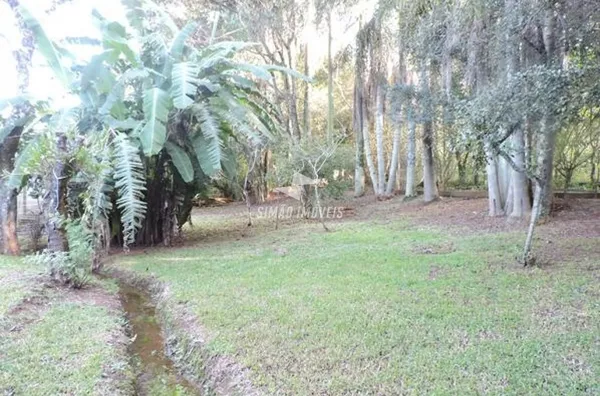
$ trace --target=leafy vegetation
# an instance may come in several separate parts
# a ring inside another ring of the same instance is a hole
[[[598,252],[597,206],[570,197],[573,185],[597,195],[600,184],[600,45],[600,6],[589,0],[498,0],[494,1],[366,0],[185,1],[113,0],[111,11],[101,2],[47,1],[32,10],[21,0],[0,3],[0,31],[2,67],[16,67],[16,82],[9,74],[0,94],[0,243],[2,253],[18,256],[25,238],[33,254],[23,260],[0,259],[0,394],[188,394],[200,389],[218,394],[444,394],[600,394]],[[461,210],[453,214],[454,201],[435,202],[450,188],[485,188],[486,201],[461,202]],[[116,245],[128,253],[115,257],[122,310],[118,308],[116,283],[95,278]],[[86,18],[91,30],[64,33],[52,21],[64,12]],[[194,206],[244,200],[233,217],[219,215],[219,209],[194,210]],[[154,246],[170,247],[181,242],[189,245],[177,250],[145,249]],[[42,69],[52,74],[41,79],[35,74]],[[324,233],[310,223],[318,217]]]

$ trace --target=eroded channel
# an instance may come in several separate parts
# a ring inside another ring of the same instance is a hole
[[[144,396],[151,395],[197,395],[201,394],[198,389],[178,373],[172,360],[167,357],[164,351],[165,343],[156,314],[156,310],[149,294],[142,290],[120,281],[119,289],[119,295],[130,325],[132,339],[129,348],[136,374],[135,385],[136,395]]]

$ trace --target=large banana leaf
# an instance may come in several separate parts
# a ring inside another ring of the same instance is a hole
[[[139,137],[141,142],[143,151],[145,155],[150,156],[158,154],[164,146],[166,139],[166,125],[171,104],[169,95],[164,91],[158,88],[153,88],[145,91],[143,98],[143,104],[145,123]]]
[[[47,35],[40,23],[30,12],[25,6],[21,4],[18,9],[18,11],[27,27],[33,32],[37,43],[37,48],[44,57],[52,70],[56,76],[66,88],[69,88],[72,80],[72,76],[70,72],[63,64],[60,53],[57,48]]]
[[[183,51],[185,47],[185,43],[198,28],[198,22],[192,21],[182,28],[176,36],[171,45],[170,52],[171,57],[175,60],[180,60],[183,54]]]
[[[186,151],[182,148],[170,142],[166,142],[165,147],[171,158],[174,165],[182,178],[186,183],[191,183],[194,179],[194,172],[192,163]]]

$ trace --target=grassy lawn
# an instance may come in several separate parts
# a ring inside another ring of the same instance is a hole
[[[8,311],[30,293],[31,284],[30,280],[40,272],[36,269],[24,264],[22,259],[8,256],[0,256],[0,321]]]
[[[86,291],[71,291],[60,288],[46,287],[30,277],[40,272],[17,259],[9,260],[4,258],[0,264],[0,294],[1,300],[0,325],[0,395],[56,395],[60,394],[83,395],[97,395],[130,394],[127,388],[128,364],[123,336],[123,321],[120,312],[105,306],[105,299],[111,299],[115,290],[114,284],[98,282]]]
[[[215,353],[228,354],[251,369],[253,383],[269,393],[297,395],[318,394],[396,394],[400,393],[471,394],[486,392],[494,394],[598,394],[600,390],[600,285],[588,267],[565,261],[548,269],[522,269],[514,262],[523,235],[505,233],[471,236],[450,234],[438,229],[417,228],[402,221],[355,221],[335,225],[333,233],[323,233],[315,223],[240,240],[119,257],[119,266],[153,274],[169,284],[176,300],[185,301],[211,336],[208,347]],[[196,225],[202,227],[201,218],[196,218]],[[586,244],[598,243],[591,238]],[[591,262],[597,269],[600,262]]]

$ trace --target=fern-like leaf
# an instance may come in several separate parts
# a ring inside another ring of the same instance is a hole
[[[207,104],[203,102],[197,102],[192,108],[192,112],[198,120],[200,124],[200,133],[193,141],[197,155],[201,155],[207,158],[199,159],[204,172],[211,175],[221,169],[221,156],[222,158],[221,142],[219,134],[220,130],[219,126],[220,122],[211,112],[211,110]]]
[[[199,81],[197,77],[199,72],[199,68],[196,64],[189,62],[181,62],[173,65],[172,76],[172,97],[174,106],[179,109],[184,109],[192,105],[194,101],[190,96],[193,96],[196,92]]]
[[[142,222],[145,217],[147,206],[144,194],[146,190],[144,168],[139,155],[139,150],[128,138],[125,134],[116,133],[113,143],[114,151],[115,170],[114,174],[115,184],[118,193],[117,206],[121,213],[124,247],[126,247],[135,241],[136,232],[142,227]]]

